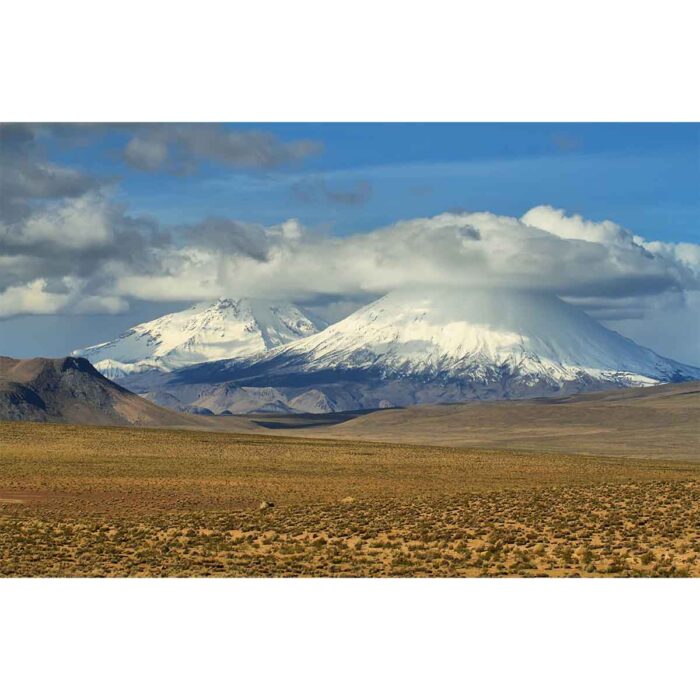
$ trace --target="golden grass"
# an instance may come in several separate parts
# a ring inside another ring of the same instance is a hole
[[[272,436],[0,422],[0,576],[576,576],[700,575],[700,465],[691,462],[647,460],[332,441]],[[262,500],[275,506],[260,510]]]

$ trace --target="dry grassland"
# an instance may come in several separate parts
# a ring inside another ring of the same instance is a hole
[[[0,422],[0,576],[700,576],[700,463],[684,462],[316,440],[273,436]]]

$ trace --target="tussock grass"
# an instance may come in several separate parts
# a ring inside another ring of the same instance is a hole
[[[329,441],[252,435],[11,423],[0,423],[0,576],[700,576],[700,465],[694,463]],[[261,510],[262,501],[275,505]]]

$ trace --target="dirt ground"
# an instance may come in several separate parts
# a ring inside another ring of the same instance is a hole
[[[17,423],[0,423],[0,576],[700,576],[700,463],[406,445],[254,435]]]

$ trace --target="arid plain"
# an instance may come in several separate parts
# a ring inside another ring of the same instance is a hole
[[[513,426],[513,405],[442,407],[379,412],[332,426],[263,429],[250,418],[250,433],[240,433],[243,420],[235,419],[236,432],[85,426],[22,422],[0,422],[0,576],[700,576],[700,467],[696,429],[700,405],[696,383],[663,390],[592,397],[564,403],[563,413],[556,403],[528,402],[520,409],[521,423]],[[640,445],[645,410],[656,429]],[[431,432],[430,423],[439,412],[445,433]],[[541,410],[549,413],[548,428],[536,419]],[[627,425],[623,417],[631,412],[638,419]]]

